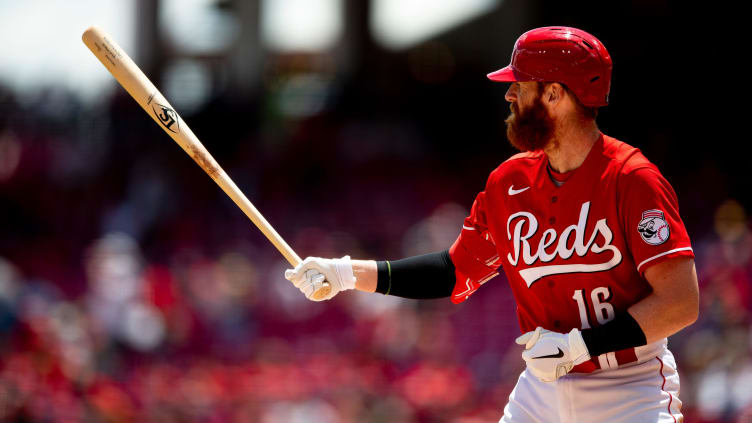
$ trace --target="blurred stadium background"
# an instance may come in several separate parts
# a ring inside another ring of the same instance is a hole
[[[65,2],[0,0],[0,421],[41,422],[444,422],[496,422],[523,364],[511,342],[518,333],[512,297],[502,276],[458,307],[445,300],[418,302],[350,292],[322,305],[306,301],[283,277],[286,262],[236,207],[114,81],[79,40],[84,28],[96,23],[111,33],[162,91],[239,186],[300,255],[395,258],[448,248],[489,172],[513,152],[504,138],[505,85],[488,82],[484,74],[507,64],[515,38],[529,28],[546,25],[577,25],[602,39],[615,61],[611,103],[598,118],[603,131],[638,147],[661,168],[677,192],[696,253],[701,286],[700,321],[669,340],[680,367],[685,422],[752,422],[752,242],[747,155],[734,146],[748,143],[746,110],[733,101],[744,96],[744,67],[735,62],[747,47],[735,47],[727,9],[665,0],[620,2],[549,2],[541,0],[82,0]]]

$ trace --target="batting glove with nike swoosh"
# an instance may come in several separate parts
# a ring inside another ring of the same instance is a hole
[[[293,269],[289,269],[285,271],[285,278],[292,282],[309,300],[316,301],[322,301],[331,299],[339,292],[355,288],[355,279],[352,265],[349,256],[345,256],[339,259],[327,259],[316,257],[309,257],[304,260]],[[331,288],[330,293],[325,297],[317,299],[312,295],[321,288],[325,281],[330,283]]]
[[[528,370],[540,380],[546,382],[552,382],[568,373],[574,366],[584,362],[591,358],[586,345],[579,330],[574,328],[567,334],[549,331],[538,326],[534,331],[525,333],[516,339],[516,343],[526,347],[521,356],[526,362]]]

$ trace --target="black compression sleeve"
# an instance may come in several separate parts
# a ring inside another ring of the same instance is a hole
[[[378,275],[376,292],[383,294],[415,299],[428,299],[450,297],[455,284],[455,269],[447,250],[393,261],[381,261],[377,262]]]
[[[611,352],[638,346],[646,345],[646,336],[636,320],[627,311],[618,315],[612,320],[601,326],[589,329],[582,330],[581,334],[591,356],[594,357],[604,353]]]

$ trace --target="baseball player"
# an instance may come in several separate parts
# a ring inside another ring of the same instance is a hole
[[[450,297],[455,304],[464,301],[503,268],[514,295],[522,334],[516,342],[525,347],[522,357],[527,364],[507,402],[501,422],[681,422],[678,376],[674,357],[667,347],[667,338],[696,320],[698,312],[698,287],[691,243],[679,214],[677,198],[670,184],[639,150],[602,133],[596,123],[597,108],[607,105],[613,62],[600,40],[582,30],[565,27],[542,27],[526,32],[516,41],[510,65],[488,75],[491,80],[512,83],[505,95],[512,111],[506,121],[508,141],[522,152],[509,158],[490,174],[484,191],[479,193],[455,243],[446,251],[394,261],[308,258],[284,275],[309,298],[327,280],[333,288],[327,299],[348,288],[410,298]]]

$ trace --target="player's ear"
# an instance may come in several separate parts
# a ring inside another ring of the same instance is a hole
[[[564,89],[562,85],[558,83],[549,83],[545,88],[544,93],[544,97],[551,105],[555,105],[563,98],[564,94]]]
[[[545,83],[543,90],[540,96],[542,102],[550,114],[554,115],[559,113],[560,106],[564,97],[564,90],[562,85],[554,82],[555,83]]]

